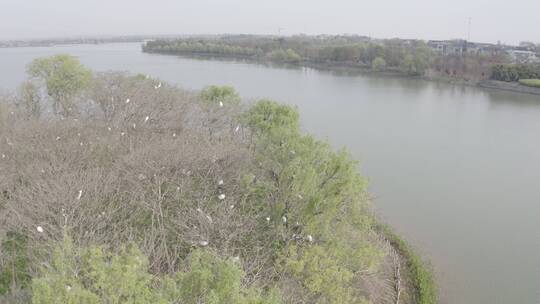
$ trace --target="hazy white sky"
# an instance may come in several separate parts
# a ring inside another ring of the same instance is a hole
[[[515,43],[525,40],[540,42],[540,0],[336,0],[329,1],[309,0],[0,0],[0,39],[37,38],[90,35],[240,33],[277,34],[279,28],[284,29],[280,32],[287,35],[300,33],[315,34],[334,34],[351,33],[382,38],[394,37],[432,39],[468,38],[468,20],[472,17],[471,40],[475,41]]]

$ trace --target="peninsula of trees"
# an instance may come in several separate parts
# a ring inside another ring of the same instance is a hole
[[[61,303],[185,303],[189,304],[362,303],[435,303],[437,298],[431,274],[420,260],[402,240],[377,222],[372,213],[365,179],[358,174],[357,164],[346,151],[333,151],[328,144],[301,133],[299,115],[295,108],[267,100],[245,105],[233,88],[212,86],[200,92],[187,91],[144,75],[129,75],[113,72],[96,74],[82,66],[73,56],[60,55],[36,60],[28,66],[28,79],[16,93],[0,101],[0,299],[4,303],[56,304]]]
[[[146,42],[142,47],[144,52],[168,54],[197,55],[240,58],[261,61],[268,61],[299,65],[319,67],[337,67],[356,68],[368,71],[391,73],[434,79],[454,80],[474,84],[487,80],[496,80],[508,82],[516,82],[520,80],[523,85],[538,83],[533,80],[539,78],[540,60],[536,53],[540,53],[540,48],[533,44],[517,47],[467,42],[463,40],[441,41],[431,41],[395,39],[374,39],[362,36],[311,36],[301,35],[289,37],[244,35],[191,37],[178,39],[159,39]]]

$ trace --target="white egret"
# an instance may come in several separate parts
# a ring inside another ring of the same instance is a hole
[[[82,196],[83,191],[81,190],[80,189],[77,197],[77,200],[80,200]]]
[[[221,200],[224,200],[226,196],[224,195],[226,194],[221,194],[217,197]]]
[[[310,235],[309,235],[305,238],[309,241],[308,242],[312,243],[313,241],[313,237]]]
[[[224,105],[222,101],[220,101],[219,104],[220,107],[223,107]]]
[[[44,230],[41,226],[37,226],[36,229],[39,233],[43,233],[44,231]]]
[[[266,221],[269,222],[270,222],[270,217],[266,217]]]
[[[144,122],[147,122],[149,120],[149,116],[146,116]]]
[[[126,104],[130,103],[130,99],[128,97],[125,102]]]
[[[221,179],[218,183],[218,185],[223,185],[224,183],[223,179],[222,181]]]
[[[209,242],[208,244],[208,241],[201,241],[200,240],[199,245],[204,247],[208,246]]]
[[[286,216],[282,216],[282,219],[283,223],[287,223],[287,217]]]

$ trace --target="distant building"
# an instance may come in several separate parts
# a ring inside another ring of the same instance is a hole
[[[428,42],[428,46],[436,53],[444,56],[453,55],[464,55],[467,51],[467,41],[463,40],[432,40]]]
[[[514,63],[535,63],[540,62],[540,58],[537,57],[535,52],[528,50],[524,50],[520,48],[516,48],[508,50],[507,51],[508,54]]]
[[[428,41],[428,45],[434,52],[443,56],[457,55],[459,56],[469,54],[491,56],[502,54],[507,54],[514,63],[535,63],[540,62],[540,59],[531,45],[513,46],[498,44],[483,43],[469,42],[465,40],[434,40]]]

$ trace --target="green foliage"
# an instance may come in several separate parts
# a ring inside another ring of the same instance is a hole
[[[223,102],[225,104],[229,103],[236,104],[240,103],[240,97],[233,87],[227,86],[218,86],[212,85],[206,87],[201,91],[200,96],[201,100],[205,102],[215,104],[219,104],[219,102]]]
[[[267,134],[277,130],[284,132],[299,132],[299,115],[297,111],[289,106],[283,105],[273,101],[267,100],[261,100],[246,113],[243,116],[243,121],[250,129],[259,134]]]
[[[302,60],[302,57],[295,52],[294,50],[290,49],[285,50],[281,49],[277,50],[275,50],[269,53],[268,56],[271,60],[282,62],[291,63],[296,63]]]
[[[175,41],[150,41],[143,45],[143,51],[148,52],[155,52],[175,54],[206,54],[210,55],[233,56],[251,57],[261,55],[259,49],[251,47],[246,47],[231,45],[224,43],[209,41],[193,40],[187,39],[189,40],[173,42]]]
[[[329,62],[339,62],[364,66],[373,68],[373,62],[378,58],[384,59],[387,67],[398,68],[411,75],[422,75],[431,64],[433,55],[423,41],[408,41],[396,39],[385,40],[374,42],[359,36],[335,36],[319,37],[305,36],[283,37],[278,38],[261,36],[238,35],[190,38],[175,40],[160,40],[149,42],[142,46],[145,52],[200,54],[201,53],[222,56],[230,56],[258,58],[266,58],[274,61],[296,63],[304,61]],[[379,59],[374,67],[381,68]]]
[[[513,64],[511,65],[497,65],[492,68],[491,75],[491,79],[496,80],[510,82],[516,82],[522,79],[540,79],[540,65],[536,65],[528,64],[530,65],[520,64]]]
[[[7,294],[14,286],[15,289],[24,288],[29,284],[31,278],[29,272],[29,262],[27,250],[28,250],[28,240],[26,236],[18,232],[9,231],[1,245],[1,256],[3,260],[1,264],[0,273],[0,295]]]
[[[372,69],[376,71],[381,71],[385,69],[386,67],[386,62],[383,58],[379,57],[377,57],[372,63]]]
[[[106,251],[99,247],[83,248],[75,248],[69,238],[65,238],[64,242],[55,249],[50,263],[43,270],[41,276],[32,280],[32,304],[80,303],[141,304],[157,303],[214,304],[281,304],[280,295],[274,289],[267,292],[254,287],[248,288],[242,284],[245,275],[239,263],[232,260],[224,260],[215,255],[203,250],[194,250],[189,257],[186,271],[180,271],[172,276],[155,277],[148,272],[148,259],[135,247],[125,247],[117,254]]]
[[[295,279],[301,281],[304,288],[308,291],[310,297],[315,299],[314,303],[336,304],[345,303],[366,303],[367,301],[361,297],[355,296],[355,288],[352,284],[352,280],[354,276],[353,272],[342,266],[337,258],[331,254],[327,249],[316,245],[303,248],[299,246],[292,245],[288,248],[287,257],[284,261],[284,271],[291,274]]]
[[[273,292],[266,294],[261,291],[254,288],[246,288],[242,286],[242,281],[245,276],[238,263],[231,260],[224,260],[206,251],[200,250],[196,250],[188,257],[188,269],[184,272],[178,272],[174,278],[166,280],[165,286],[165,294],[168,302],[191,304],[205,303],[210,304],[253,304],[257,303],[264,304],[273,304],[280,303],[279,297]]]
[[[78,94],[89,85],[92,76],[91,71],[84,67],[75,57],[68,55],[57,55],[49,57],[41,58],[36,59],[27,66],[27,71],[30,76],[38,78],[44,81],[49,95],[55,100],[55,111],[60,104],[65,115],[70,115],[75,111],[74,106],[69,100]]]
[[[297,111],[291,107],[264,100],[251,108],[244,117],[246,124],[259,135],[256,145],[256,154],[260,165],[272,174],[275,189],[271,209],[271,216],[278,220],[284,215],[290,222],[299,224],[285,227],[276,226],[277,230],[286,235],[300,237],[310,243],[309,239],[315,239],[318,245],[302,249],[292,242],[282,261],[288,273],[304,284],[309,292],[321,299],[320,303],[353,303],[362,299],[354,295],[349,285],[354,273],[367,270],[375,270],[383,257],[382,251],[371,243],[367,237],[372,222],[367,201],[366,184],[357,173],[357,163],[344,151],[334,153],[328,144],[300,134]]]
[[[414,48],[408,49],[400,64],[400,70],[408,75],[413,76],[419,76],[424,74],[426,70],[431,64],[431,55],[430,51],[424,43],[418,43]]]
[[[540,79],[520,79],[519,82],[521,84],[527,86],[540,88]]]
[[[141,303],[159,303],[158,294],[151,289],[152,277],[147,271],[148,265],[147,258],[137,249],[133,247],[126,249],[122,249],[118,255],[105,251],[99,247],[77,250],[69,239],[65,238],[64,242],[55,249],[50,264],[43,269],[41,276],[32,280],[32,289],[33,293],[32,302],[36,304],[73,303],[130,303],[134,304]]]

